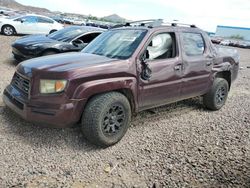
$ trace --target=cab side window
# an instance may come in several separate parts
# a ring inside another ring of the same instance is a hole
[[[188,56],[198,56],[203,54],[205,50],[205,44],[202,35],[199,33],[181,33],[183,45],[185,54]]]
[[[147,57],[150,60],[154,60],[163,59],[172,58],[176,56],[176,52],[175,37],[174,33],[161,33],[156,35],[155,35],[150,42],[146,49]]]

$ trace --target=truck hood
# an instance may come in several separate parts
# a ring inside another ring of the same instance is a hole
[[[55,55],[53,55],[37,58],[25,61],[18,65],[17,70],[20,73],[28,77],[32,77],[32,73],[35,71],[52,72],[63,72],[77,70],[82,69],[88,67],[96,66],[101,64],[108,63],[114,61],[118,61],[117,59],[113,59],[103,56],[78,52],[70,52],[72,53],[67,53]]]

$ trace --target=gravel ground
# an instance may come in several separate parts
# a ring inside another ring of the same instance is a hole
[[[121,142],[107,149],[102,149],[89,144],[83,138],[79,127],[64,129],[56,129],[44,128],[25,122],[9,110],[0,102],[0,187],[54,187],[69,187],[73,188],[90,187],[250,187],[250,69],[246,67],[250,65],[250,50],[238,49],[241,55],[241,68],[238,79],[233,85],[226,106],[219,111],[215,112],[204,110],[199,99],[192,99],[154,109],[155,113],[145,112],[138,114],[132,121],[132,125]],[[10,45],[17,37],[5,37],[0,35],[0,94],[2,95],[4,88],[10,81],[15,69],[16,62],[12,59]]]

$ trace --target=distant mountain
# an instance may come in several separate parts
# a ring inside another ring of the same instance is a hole
[[[71,13],[63,13],[56,11],[58,12],[52,12],[49,10],[45,8],[34,7],[32,6],[27,6],[19,3],[14,0],[0,0],[0,7],[4,7],[20,11],[22,11],[39,14],[44,15],[62,14],[67,17],[77,17],[86,18],[89,16],[77,14]],[[116,14],[113,14],[102,18],[101,19],[112,22],[118,23],[122,23],[126,22],[126,19],[121,17],[120,16]]]
[[[49,10],[45,8],[41,8],[30,6],[23,5],[19,3],[14,0],[0,0],[0,6],[9,8],[21,11],[32,12],[39,14],[47,14],[51,12]]]
[[[102,18],[102,19],[112,22],[122,23],[126,22],[126,19],[121,17],[120,16],[116,14],[111,14],[113,15],[106,16]]]

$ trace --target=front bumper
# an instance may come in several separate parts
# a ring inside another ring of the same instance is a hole
[[[18,47],[12,46],[12,53],[15,59],[19,61],[21,61],[33,58],[38,57],[38,53],[39,53],[38,51],[34,52],[30,50],[25,50],[21,49],[23,50],[16,48]]]
[[[10,85],[4,90],[3,100],[7,107],[8,107],[19,115],[27,121],[38,124],[51,127],[62,128],[69,127],[77,123],[80,119],[83,107],[86,101],[84,100],[70,100],[63,104],[59,104],[43,103],[43,104],[28,100],[24,100],[17,89]]]

